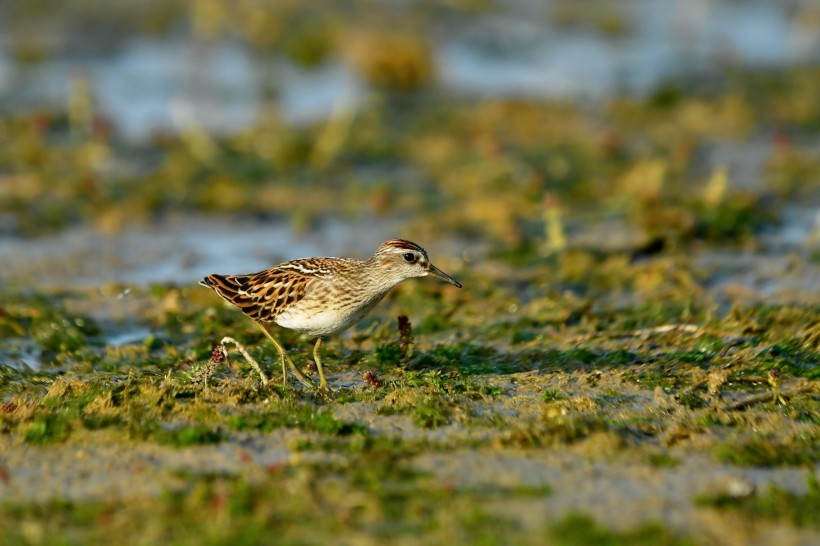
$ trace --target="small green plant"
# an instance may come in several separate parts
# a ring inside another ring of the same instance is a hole
[[[412,416],[413,422],[417,425],[424,428],[437,428],[448,424],[450,420],[450,410],[440,397],[433,395],[429,395],[424,397],[420,403],[413,409]]]
[[[377,363],[384,367],[392,367],[399,366],[403,360],[404,354],[401,349],[398,342],[393,341],[381,344],[375,347],[374,355]]]
[[[562,399],[564,398],[563,394],[557,389],[549,388],[542,391],[542,401],[546,403],[551,403]]]

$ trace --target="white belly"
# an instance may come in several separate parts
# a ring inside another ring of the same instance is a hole
[[[275,323],[280,326],[314,336],[324,337],[336,334],[354,325],[366,316],[369,312],[382,298],[381,296],[363,306],[340,309],[332,309],[331,305],[321,308],[297,304],[286,310],[276,318]]]

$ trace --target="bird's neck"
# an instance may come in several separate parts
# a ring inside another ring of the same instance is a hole
[[[399,272],[389,269],[385,269],[383,264],[377,255],[364,262],[365,266],[362,270],[362,277],[360,281],[363,286],[367,286],[381,297],[405,278]]]

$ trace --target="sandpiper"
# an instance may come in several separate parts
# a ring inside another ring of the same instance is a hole
[[[237,307],[254,321],[275,346],[281,357],[283,372],[283,384],[287,383],[286,362],[300,382],[308,386],[314,386],[293,363],[282,346],[265,327],[263,323],[271,323],[316,337],[313,354],[319,376],[319,389],[328,389],[320,357],[320,349],[324,338],[339,333],[360,321],[396,285],[406,279],[431,275],[460,288],[460,283],[430,263],[427,252],[417,244],[403,239],[391,239],[381,244],[372,256],[366,260],[343,258],[308,258],[286,262],[256,273],[235,275],[210,274],[199,283],[211,288],[221,297]]]

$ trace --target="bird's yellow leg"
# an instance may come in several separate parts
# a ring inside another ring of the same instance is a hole
[[[324,375],[323,368],[320,357],[320,349],[323,341],[321,337],[319,337],[316,342],[313,353],[314,358],[317,368],[319,376],[320,382],[319,388],[325,390],[329,390],[327,382]]]
[[[282,360],[283,372],[283,379],[285,386],[287,385],[285,363],[287,363],[290,367],[297,380],[307,387],[314,388],[315,386],[295,365],[289,357],[284,349],[260,322],[253,321],[263,332],[273,344],[278,351]]]

